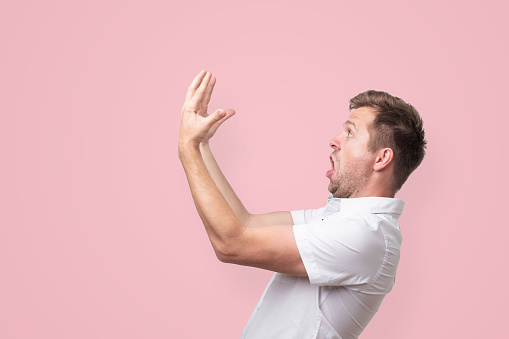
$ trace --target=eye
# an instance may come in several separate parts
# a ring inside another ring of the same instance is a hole
[[[353,136],[352,131],[350,130],[346,131],[348,132],[347,135],[347,137],[349,137]]]

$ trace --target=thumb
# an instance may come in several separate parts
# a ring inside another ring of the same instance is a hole
[[[229,109],[225,111],[224,119],[223,121],[227,120],[228,119],[236,113],[235,110],[231,109]]]
[[[222,109],[218,109],[209,117],[211,125],[219,121],[225,117],[226,115],[226,111]]]
[[[235,114],[235,111],[231,109],[226,110],[226,111],[222,109],[218,109],[209,117],[211,125],[212,124],[216,124],[214,123],[220,122],[220,124]]]
[[[218,117],[220,119],[214,121],[213,125],[210,127],[210,131],[213,135],[214,134],[220,125],[225,121],[235,114],[235,112],[233,109],[229,109],[225,111],[220,109],[215,112],[211,115],[214,116],[217,112],[218,113]],[[226,114],[221,117],[222,113]],[[219,112],[219,114],[218,111],[222,111],[223,112]]]

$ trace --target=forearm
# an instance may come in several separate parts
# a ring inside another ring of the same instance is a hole
[[[185,171],[196,208],[202,220],[214,249],[219,258],[230,251],[230,246],[241,236],[245,229],[245,226],[230,206],[214,182],[206,167],[198,147],[179,147],[179,156]]]
[[[200,144],[200,150],[203,160],[210,175],[230,207],[231,207],[240,220],[248,227],[251,222],[252,216],[244,206],[227,180],[220,168],[211,151],[209,142]]]

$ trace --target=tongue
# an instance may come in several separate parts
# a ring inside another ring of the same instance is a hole
[[[326,177],[329,177],[333,172],[334,174],[334,161],[333,163],[332,159],[330,159],[331,163],[332,169],[331,169],[326,172]]]

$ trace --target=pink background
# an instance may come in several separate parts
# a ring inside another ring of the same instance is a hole
[[[201,69],[209,69],[218,80],[209,109],[234,108],[238,113],[221,127],[211,144],[219,164],[248,209],[253,213],[321,207],[326,204],[330,148],[328,144],[348,115],[348,99],[367,89],[384,90],[413,104],[422,114],[429,143],[427,157],[397,196],[407,202],[400,220],[404,239],[397,283],[361,338],[506,338],[508,334],[507,307],[508,296],[506,194],[508,187],[507,175],[509,50],[507,42],[509,5],[504,1],[388,1],[373,3],[349,1],[197,1],[186,2],[148,1],[1,1],[0,19],[0,338],[238,338],[272,273],[252,268],[223,264],[216,259],[196,211],[177,154],[180,113],[188,84]]]

